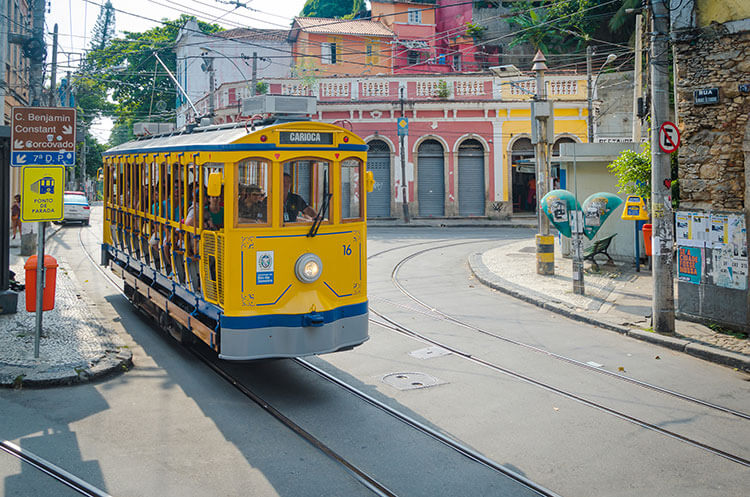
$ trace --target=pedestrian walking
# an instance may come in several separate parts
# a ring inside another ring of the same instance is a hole
[[[12,238],[15,239],[18,231],[19,235],[21,232],[21,195],[16,193],[11,209],[11,222]]]

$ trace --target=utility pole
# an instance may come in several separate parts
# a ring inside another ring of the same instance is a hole
[[[665,0],[652,0],[653,31],[651,35],[651,58],[650,63],[652,110],[651,157],[652,161],[651,190],[653,235],[652,239],[653,267],[652,325],[655,332],[673,335],[675,330],[673,273],[673,215],[669,193],[664,180],[671,178],[670,155],[660,150],[660,126],[668,120],[669,104],[669,66],[668,62],[669,12]]]
[[[10,34],[9,23],[9,19],[4,15],[0,17],[0,70],[0,97],[0,125],[5,125],[5,99],[7,83],[5,77],[6,55],[8,52],[8,47]],[[0,0],[0,12],[4,13],[8,13],[8,0]]]
[[[593,123],[593,106],[592,102],[593,98],[592,77],[592,61],[593,51],[592,47],[588,44],[586,52],[587,78],[587,128],[588,142],[592,144],[594,140]]]
[[[643,87],[642,82],[642,14],[636,14],[635,27],[635,49],[634,72],[633,116],[632,129],[632,141],[635,143],[641,143],[641,120],[639,116],[638,102],[642,95],[642,91]]]
[[[204,71],[208,73],[209,79],[209,89],[208,116],[211,124],[213,120],[215,112],[215,77],[213,64],[214,58],[210,56],[207,56],[204,52],[203,56],[204,62],[203,66]]]
[[[252,59],[252,78],[251,96],[255,96],[257,93],[257,52],[253,52]]]
[[[408,191],[406,173],[406,159],[405,134],[400,134],[400,150],[402,185],[402,197],[403,215],[405,223],[410,223],[409,210],[407,196]],[[400,104],[401,118],[405,117],[404,106],[404,95],[405,87],[400,87]]]
[[[52,62],[50,83],[49,106],[54,108],[56,105],[56,93],[57,61],[58,39],[58,26],[57,22],[54,26],[53,39]]]
[[[536,72],[536,89],[537,93],[532,103],[532,142],[535,146],[536,168],[535,180],[536,188],[536,209],[539,232],[536,236],[536,266],[537,274],[548,275],[554,275],[554,237],[549,234],[549,221],[542,211],[541,200],[551,187],[548,154],[548,126],[553,125],[549,120],[553,118],[550,103],[547,99],[544,72],[548,69],[546,65],[546,59],[540,50],[534,57],[532,70]]]

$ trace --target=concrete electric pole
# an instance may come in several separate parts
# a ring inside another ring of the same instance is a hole
[[[654,0],[650,3],[652,7],[653,29],[651,36],[651,52],[650,65],[652,110],[651,153],[652,165],[651,176],[653,237],[652,235],[653,274],[652,326],[656,333],[675,334],[673,269],[673,215],[669,188],[664,181],[671,178],[670,155],[661,150],[660,141],[660,128],[664,122],[668,120],[669,104],[669,64],[668,59],[669,11],[665,0]]]
[[[536,72],[536,95],[532,104],[532,142],[535,146],[536,166],[536,177],[535,181],[536,195],[536,208],[539,231],[536,237],[537,273],[544,275],[554,275],[554,237],[549,234],[549,221],[542,211],[541,200],[551,187],[548,154],[549,150],[548,143],[548,126],[552,126],[552,107],[547,99],[544,72],[548,69],[546,65],[546,59],[540,50],[534,57],[532,70]]]

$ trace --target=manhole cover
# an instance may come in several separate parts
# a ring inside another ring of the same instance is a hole
[[[410,352],[409,355],[418,359],[429,359],[435,357],[445,356],[450,354],[450,351],[438,346],[430,346],[432,347],[425,348]]]
[[[445,383],[445,382],[424,373],[411,372],[413,373],[395,373],[389,374],[383,377],[382,381],[387,384],[399,390],[407,390],[425,388]]]

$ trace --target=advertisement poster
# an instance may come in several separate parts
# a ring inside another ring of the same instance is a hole
[[[680,246],[678,249],[678,280],[696,284],[700,284],[702,272],[703,257],[702,256],[702,249],[698,247],[688,247]]]
[[[706,213],[699,213],[692,213],[690,225],[691,232],[690,234],[690,238],[693,243],[692,246],[699,247],[704,247],[708,239],[710,215]]]
[[[690,246],[689,239],[690,241],[690,220],[691,214],[683,211],[675,213],[675,237],[678,246]]]
[[[729,239],[728,234],[728,222],[729,218],[727,215],[719,214],[712,214],[710,224],[709,240],[710,246],[717,244],[727,244]]]

